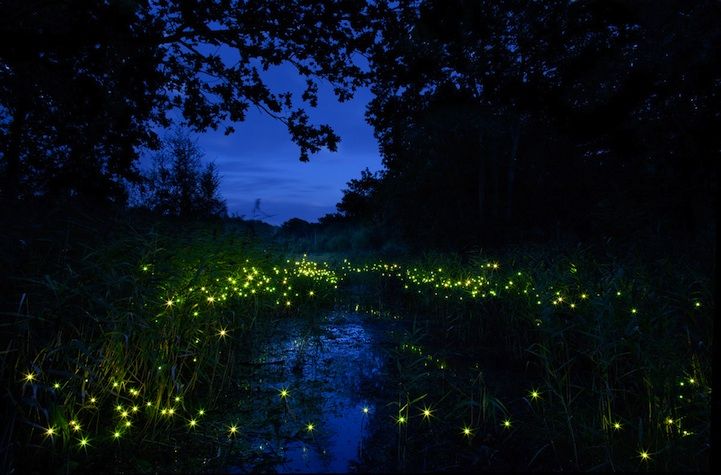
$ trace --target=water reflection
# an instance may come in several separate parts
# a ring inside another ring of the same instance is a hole
[[[265,388],[276,392],[283,411],[275,427],[276,437],[271,441],[258,441],[258,446],[273,453],[284,461],[274,468],[280,473],[317,472],[347,472],[351,463],[359,458],[368,421],[375,412],[375,402],[364,397],[364,383],[378,378],[383,368],[383,362],[373,332],[357,314],[332,313],[315,325],[294,321],[284,321],[277,326],[278,335],[264,351],[265,361],[283,363],[264,366],[262,381]]]

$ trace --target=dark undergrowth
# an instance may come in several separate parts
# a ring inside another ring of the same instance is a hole
[[[712,259],[700,259],[703,249],[678,247],[660,257],[654,246],[620,249],[538,246],[486,254],[407,256],[395,260],[328,255],[309,259],[298,253],[291,256],[250,235],[245,227],[235,221],[185,222],[139,215],[53,210],[6,211],[2,248],[2,326],[3,430],[0,441],[3,471],[44,472],[51,466],[57,471],[224,471],[224,457],[231,455],[270,470],[278,460],[252,459],[247,444],[265,400],[251,394],[258,354],[279,319],[308,316],[336,307],[399,321],[406,332],[387,353],[384,388],[394,388],[369,422],[369,435],[357,469],[415,471],[487,469],[496,470],[705,470],[709,468],[714,300]],[[259,405],[237,424],[224,418],[224,410],[240,397]]]

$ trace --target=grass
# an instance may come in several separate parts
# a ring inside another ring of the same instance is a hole
[[[517,470],[707,470],[710,447],[711,359],[714,302],[709,278],[695,266],[671,261],[597,259],[598,253],[576,248],[570,254],[547,248],[515,250],[494,257],[433,255],[403,262],[353,262],[336,256],[329,264],[297,255],[289,257],[224,225],[71,217],[59,217],[24,240],[27,248],[2,257],[10,274],[3,303],[2,375],[6,394],[2,468],[29,471],[52,465],[62,471],[113,468],[146,471],[179,467],[176,450],[201,459],[214,450],[249,458],[246,433],[259,423],[249,412],[245,421],[225,420],[224,413],[243,385],[252,385],[258,350],[276,319],[309,316],[338,305],[403,322],[406,330],[387,359],[389,387],[397,388],[367,424],[372,432],[360,467],[382,466],[399,470],[438,470],[485,466]],[[252,414],[272,413],[261,400]],[[200,466],[182,465],[183,470],[201,470]]]
[[[465,265],[454,258],[444,261],[435,257],[403,266],[354,266],[350,273],[371,274],[400,282],[385,297],[384,305],[401,314],[426,316],[415,324],[423,329],[401,347],[428,359],[437,350],[447,365],[445,386],[428,374],[413,384],[415,390],[403,389],[413,396],[436,390],[430,401],[443,399],[447,408],[437,413],[452,416],[445,429],[449,438],[453,427],[465,427],[462,417],[454,416],[453,404],[495,408],[491,415],[513,419],[513,438],[504,440],[505,427],[492,429],[493,418],[479,418],[476,426],[499,442],[479,444],[477,448],[496,450],[495,463],[516,470],[540,469],[615,470],[700,470],[708,466],[710,433],[711,317],[714,304],[710,289],[690,272],[678,272],[678,267],[649,266],[641,262],[605,266],[594,261],[586,251],[561,259],[537,252],[510,253],[503,259],[475,259]],[[490,375],[486,385],[501,405],[475,403],[471,384],[479,367]],[[407,358],[398,373],[422,374],[421,359]],[[466,379],[466,385],[456,385],[449,395],[443,391],[454,379]],[[525,458],[501,461],[503,453],[526,454]],[[459,467],[466,463],[457,456],[447,467]],[[505,384],[503,371],[515,380],[515,384]],[[454,452],[449,446],[437,453]],[[508,266],[505,262],[518,262],[518,266]]]
[[[292,316],[327,305],[336,280],[332,272],[308,261],[286,261],[231,233],[227,234],[203,230],[146,227],[142,232],[130,226],[120,226],[109,240],[85,238],[73,255],[62,256],[56,261],[39,260],[25,264],[24,275],[14,277],[12,284],[20,298],[19,312],[11,312],[13,323],[4,327],[3,379],[7,382],[8,412],[13,417],[3,437],[7,465],[11,452],[20,469],[31,469],[48,462],[75,463],[78,457],[86,463],[102,465],[120,442],[130,438],[135,444],[166,444],[169,433],[199,426],[201,408],[211,409],[244,363],[252,358],[255,340],[269,314]],[[67,224],[70,233],[83,233],[87,221]]]

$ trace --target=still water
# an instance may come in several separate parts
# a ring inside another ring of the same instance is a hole
[[[389,334],[358,314],[336,312],[325,315],[319,322],[280,321],[275,329],[277,334],[263,350],[256,376],[260,393],[276,395],[277,413],[270,416],[273,437],[260,437],[253,441],[258,450],[277,462],[274,467],[266,467],[280,473],[321,472],[348,472],[362,454],[364,437],[369,423],[376,413],[378,381],[383,380],[384,363],[381,341]],[[242,472],[254,469],[245,465],[228,468],[233,472]],[[374,391],[369,391],[369,386],[375,386]]]

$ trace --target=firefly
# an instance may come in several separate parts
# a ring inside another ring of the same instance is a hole
[[[237,433],[238,429],[237,425],[231,425],[228,430],[230,436],[234,436]]]
[[[502,422],[502,426],[507,429],[510,429],[512,425],[510,419],[506,419]]]
[[[639,457],[640,457],[642,461],[647,461],[651,459],[650,454],[646,451],[645,450],[641,450],[639,453]]]
[[[462,434],[467,437],[470,437],[472,434],[473,436],[473,430],[468,426],[464,426],[462,430]]]
[[[309,423],[306,425],[306,429],[308,432],[312,432],[315,428],[314,424],[313,423]]]

